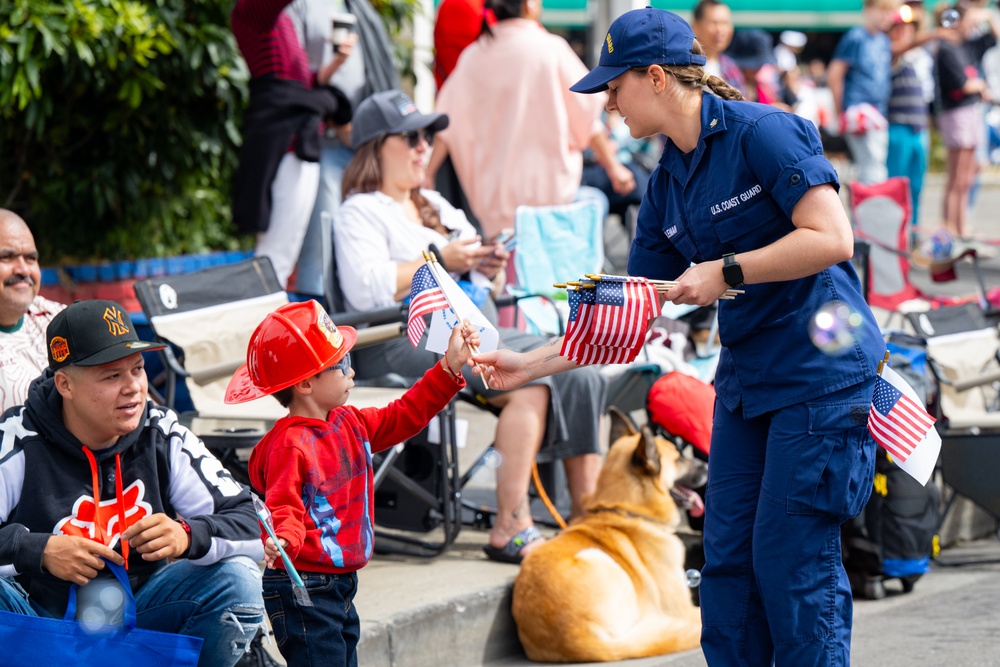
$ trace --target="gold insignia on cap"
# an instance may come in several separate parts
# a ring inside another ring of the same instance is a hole
[[[66,338],[59,336],[55,336],[50,342],[50,350],[54,361],[60,363],[69,357],[70,353],[69,347]]]
[[[104,313],[103,318],[107,324],[110,333],[115,336],[120,336],[129,333],[129,328],[125,325],[123,313],[118,309],[111,307],[107,307]]]
[[[606,37],[606,41],[608,52],[608,53],[612,53],[614,50],[613,44],[611,36],[609,31]]]

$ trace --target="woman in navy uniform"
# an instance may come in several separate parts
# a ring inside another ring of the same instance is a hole
[[[716,378],[717,394],[709,468],[704,533],[706,561],[700,593],[703,622],[702,648],[710,665],[849,665],[853,599],[841,560],[840,524],[862,510],[873,484],[875,445],[866,427],[883,340],[849,261],[853,251],[853,233],[838,194],[838,175],[823,154],[818,134],[810,122],[768,106],[743,101],[740,92],[703,70],[705,58],[688,24],[670,12],[646,8],[625,13],[612,24],[603,45],[599,65],[570,89],[583,94],[609,90],[608,110],[618,110],[636,138],[662,133],[669,139],[643,199],[628,264],[630,275],[679,281],[663,298],[676,303],[710,305],[730,287],[742,287],[746,293],[719,305],[719,330],[723,345]],[[491,384],[507,388],[529,379],[575,366],[558,355],[560,340],[522,356],[503,351],[473,358],[488,365]],[[832,354],[816,347],[809,334],[811,316],[831,302],[845,303],[853,313],[854,336]]]

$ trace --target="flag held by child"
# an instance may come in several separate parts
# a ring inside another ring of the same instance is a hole
[[[934,426],[935,420],[926,410],[914,390],[886,364],[877,378],[868,424],[868,428],[877,444],[883,447],[893,458],[897,465],[920,483],[925,485],[932,474],[941,446],[941,439]]]
[[[417,269],[412,280],[408,315],[407,330],[408,339],[413,347],[417,346],[426,326],[424,316],[449,307],[448,302],[441,288],[428,265],[424,264]]]

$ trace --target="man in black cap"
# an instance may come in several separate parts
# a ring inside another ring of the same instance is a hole
[[[264,617],[258,564],[263,554],[256,517],[247,489],[236,482],[196,436],[178,423],[176,414],[149,401],[142,352],[165,347],[139,340],[128,314],[114,301],[75,302],[56,316],[47,327],[48,370],[31,385],[25,405],[8,409],[0,419],[0,609],[17,613],[63,617],[72,583],[80,587],[79,598],[86,599],[90,583],[102,586],[109,576],[104,560],[126,566],[136,599],[137,627],[203,638],[200,666],[232,667],[241,657]]]

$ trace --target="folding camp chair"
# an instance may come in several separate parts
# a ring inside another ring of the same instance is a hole
[[[553,284],[581,278],[584,274],[600,272],[604,269],[604,208],[598,200],[587,200],[559,206],[518,206],[515,216],[515,233],[517,244],[513,257],[515,285],[509,291],[520,297],[528,295],[541,296],[542,300],[519,298],[517,308],[531,325],[534,333],[542,335],[562,335],[569,308],[565,300],[565,290],[553,287]]]
[[[940,317],[939,327],[944,333],[926,338],[926,349],[929,365],[937,384],[935,411],[939,421],[937,427],[942,437],[941,468],[943,480],[953,491],[945,511],[951,507],[956,495],[965,496],[981,507],[996,519],[1000,521],[1000,485],[996,482],[1000,469],[1000,338],[996,327],[974,318],[967,320],[978,327],[962,331],[947,331],[948,321],[955,318]]]
[[[856,240],[864,252],[865,295],[869,305],[890,311],[884,327],[888,328],[896,318],[942,306],[973,302],[985,305],[985,287],[977,251],[971,248],[964,249],[942,264],[928,264],[933,279],[938,282],[954,279],[953,267],[956,262],[968,260],[972,263],[978,283],[978,294],[965,297],[943,297],[926,294],[910,281],[910,273],[915,257],[910,251],[911,203],[908,178],[904,177],[893,177],[881,183],[868,185],[853,181],[850,184],[850,204]]]

